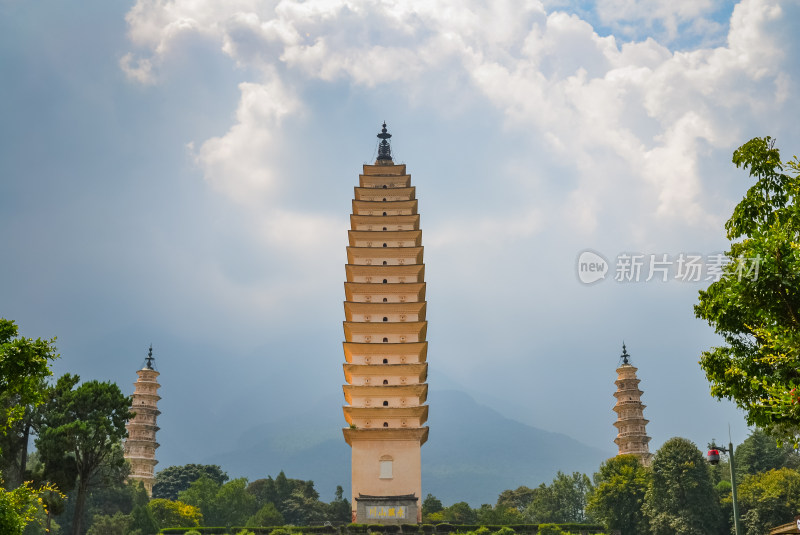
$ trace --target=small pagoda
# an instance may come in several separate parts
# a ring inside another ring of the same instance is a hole
[[[614,425],[619,431],[614,442],[618,445],[618,455],[632,454],[637,456],[645,466],[649,465],[652,457],[648,444],[651,439],[646,432],[646,426],[649,421],[644,418],[643,411],[646,406],[640,401],[643,393],[639,388],[640,381],[637,377],[637,368],[630,364],[630,356],[627,351],[623,342],[621,359],[622,363],[616,370],[618,376],[615,382],[617,390],[614,395],[617,400],[613,409],[617,414],[617,419]]]
[[[157,425],[157,416],[161,413],[157,408],[157,402],[161,399],[157,392],[160,385],[157,380],[159,373],[154,367],[153,349],[151,344],[143,368],[137,371],[138,379],[134,384],[135,390],[132,396],[131,412],[135,415],[126,425],[128,433],[124,448],[124,458],[129,461],[131,468],[129,479],[142,481],[148,494],[152,496],[152,490],[154,483],[154,468],[158,462],[155,457],[155,450],[160,446],[156,441],[156,432],[160,429]]]
[[[344,340],[344,416],[350,427],[343,429],[345,441],[352,447],[352,521],[362,523],[399,524],[421,522],[421,446],[428,438],[427,416],[427,330],[423,253],[417,201],[405,165],[393,163],[387,128],[384,122],[379,138],[378,157],[373,165],[364,164],[354,196],[346,264]]]

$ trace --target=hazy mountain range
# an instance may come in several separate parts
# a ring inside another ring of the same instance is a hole
[[[478,403],[464,392],[450,390],[430,392],[430,438],[422,449],[422,474],[423,494],[432,493],[447,505],[464,500],[476,507],[483,503],[495,503],[500,491],[524,485],[532,487],[551,480],[558,470],[569,473],[578,471],[591,475],[602,461],[614,454],[613,444],[605,443],[590,447],[563,434],[548,432],[507,418],[498,412]],[[218,464],[233,477],[244,476],[251,480],[276,474],[283,469],[288,477],[313,480],[323,500],[330,500],[337,485],[342,485],[348,495],[350,482],[350,448],[343,440],[341,429],[345,424],[339,408],[343,400],[339,398],[320,402],[317,409],[298,415],[290,415],[246,431],[237,442],[241,446],[222,454],[210,456],[204,462]]]

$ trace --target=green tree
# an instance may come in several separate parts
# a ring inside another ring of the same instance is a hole
[[[534,490],[526,486],[521,486],[514,490],[505,490],[498,496],[497,505],[498,508],[506,508],[510,507],[515,509],[520,512],[524,512],[533,500],[534,494]]]
[[[800,196],[799,164],[796,158],[787,164],[782,163],[773,138],[753,138],[733,152],[733,164],[748,170],[756,182],[737,206],[725,226],[731,246],[726,255],[730,261],[721,279],[699,293],[699,302],[694,309],[696,316],[707,321],[724,340],[726,345],[703,352],[700,363],[710,383],[712,396],[731,399],[746,412],[748,422],[767,430],[772,434],[795,441],[800,429],[800,211],[797,201]],[[744,270],[758,263],[757,276]],[[782,173],[787,166],[793,174]]]
[[[179,501],[175,501],[159,498],[154,498],[148,503],[147,507],[160,528],[177,527],[199,527],[203,522],[203,517],[201,511],[198,507]]]
[[[62,457],[65,451],[74,458],[78,479],[75,501],[75,512],[72,525],[72,535],[80,535],[82,519],[87,496],[102,468],[119,469],[124,465],[124,460],[120,454],[120,442],[127,434],[124,424],[134,415],[129,410],[131,402],[129,397],[124,396],[117,385],[109,382],[89,381],[75,387],[79,380],[78,376],[66,375],[58,379],[57,388],[59,395],[48,400],[44,408],[43,426],[36,440],[36,447],[44,457]]]
[[[0,470],[3,474],[7,488],[16,488],[25,480],[30,480],[28,463],[30,455],[28,447],[32,436],[35,432],[35,421],[38,415],[40,404],[28,403],[23,408],[22,417],[7,425],[4,434],[0,431]],[[18,396],[9,397],[0,394],[0,407],[7,408],[11,402],[17,400]],[[38,390],[43,393],[47,392],[49,388],[45,379],[40,379]],[[1,412],[6,409],[0,409]]]
[[[652,535],[710,535],[716,533],[720,525],[719,507],[710,476],[708,466],[699,449],[689,440],[682,438],[671,438],[663,444],[654,457],[652,464],[651,483],[646,493],[643,510],[649,520]]]
[[[247,484],[246,478],[239,478],[226,483],[219,488],[215,498],[215,505],[216,521],[214,525],[229,526],[241,526],[245,524],[249,518],[255,514],[258,510],[255,497],[246,492]]]
[[[458,502],[446,508],[442,511],[444,518],[447,522],[451,522],[461,524],[472,524],[476,522],[477,518],[476,512],[470,507],[468,503],[461,501],[463,502]]]
[[[26,528],[35,522],[40,521],[44,507],[41,495],[51,488],[33,489],[27,482],[13,490],[7,491],[0,486],[0,532],[4,535],[22,535]]]
[[[235,479],[222,485],[204,475],[192,483],[188,489],[179,493],[180,500],[187,504],[197,506],[201,511],[206,525],[215,526],[221,526],[244,525],[258,510],[256,499],[253,495],[247,492],[247,480],[243,478]]]
[[[26,406],[39,404],[44,401],[44,394],[41,388],[41,381],[52,374],[49,362],[59,357],[55,348],[55,338],[47,340],[18,337],[18,326],[12,321],[0,317],[0,403],[0,433],[4,433],[9,425],[23,417]]]
[[[170,466],[158,472],[155,477],[155,481],[152,494],[153,498],[162,498],[170,500],[176,500],[180,492],[188,489],[192,483],[204,475],[221,485],[225,483],[228,479],[228,475],[217,465],[186,464],[181,466]]]
[[[318,494],[313,488],[313,481],[309,487],[300,487],[293,491],[289,498],[284,500],[282,513],[287,523],[298,525],[306,525],[320,523],[326,520],[328,509],[326,505],[318,499]]]
[[[549,486],[542,484],[534,490],[530,504],[526,510],[526,515],[532,523],[578,523],[587,521],[586,509],[587,497],[591,490],[591,482],[586,475],[576,472],[571,475],[567,475],[559,471]]]
[[[284,510],[284,503],[291,496],[293,489],[293,485],[291,485],[283,470],[281,470],[275,480],[275,487],[276,501],[274,502],[277,508],[283,512]]]
[[[179,500],[184,503],[197,507],[201,512],[206,525],[213,526],[219,526],[218,520],[220,515],[218,515],[216,497],[221,485],[205,475],[191,483],[188,489],[179,493]]]
[[[98,473],[94,478],[91,492],[87,498],[86,507],[90,518],[97,514],[112,516],[118,512],[130,514],[137,505],[145,505],[149,499],[142,482],[134,480],[127,480],[130,470],[129,464],[125,462],[121,445],[115,445],[114,450],[108,462],[104,462]]]
[[[18,335],[18,326],[12,321],[0,317],[0,471],[4,474],[5,486],[9,488],[15,488],[21,485],[24,479],[28,454],[28,446],[32,425],[32,415],[36,407],[43,402],[46,389],[45,379],[52,375],[49,364],[58,357],[55,347],[55,338],[48,340],[24,338]]]
[[[334,500],[329,505],[329,516],[331,521],[350,522],[352,517],[352,511],[350,501],[344,498],[344,492],[342,486],[337,486],[336,488]]]
[[[96,515],[93,519],[91,525],[85,535],[127,535],[132,521],[131,516],[118,512],[113,515]]]
[[[270,477],[254,481],[248,487],[248,492],[256,497],[259,508],[267,503],[273,503],[288,523],[299,525],[309,522],[313,519],[325,520],[329,513],[329,507],[319,500],[319,494],[314,488],[314,482],[287,478],[282,470],[274,480]]]
[[[751,475],[775,469],[784,468],[796,469],[800,467],[800,456],[796,450],[786,445],[779,447],[776,443],[775,439],[756,428],[744,442],[735,448],[735,460],[737,476],[741,478],[747,475]]]
[[[428,493],[422,504],[422,513],[423,517],[427,518],[431,514],[440,512],[445,508],[440,500],[430,493]]]
[[[130,515],[131,519],[130,532],[137,531],[142,535],[152,535],[157,534],[160,528],[151,510],[145,505],[136,505],[133,509]],[[132,535],[131,532],[127,535]]]
[[[479,508],[475,510],[477,522],[482,525],[497,525],[520,524],[525,523],[525,518],[522,512],[514,507],[503,505],[492,506],[491,504],[482,504]]]
[[[738,487],[738,493],[739,503],[743,517],[747,535],[761,535],[768,532],[772,527],[789,522],[800,509],[800,473],[787,468],[781,468],[747,476]]]
[[[270,475],[266,478],[258,479],[250,483],[247,488],[248,493],[252,494],[256,499],[257,503],[260,507],[270,503],[275,504],[278,502],[277,493],[275,487],[275,482]]]
[[[603,523],[607,528],[620,531],[622,535],[638,535],[649,531],[646,519],[641,512],[649,482],[649,473],[635,455],[619,455],[603,462],[594,477],[594,488],[588,499],[587,510],[593,519]]]
[[[284,525],[285,521],[282,515],[272,503],[268,503],[263,506],[252,516],[247,520],[246,527],[257,527],[280,526]],[[350,521],[350,513],[348,510],[348,516],[347,521]]]

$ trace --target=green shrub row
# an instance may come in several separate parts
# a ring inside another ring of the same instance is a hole
[[[438,524],[412,524],[392,525],[370,524],[349,524],[341,527],[341,532],[353,535],[362,535],[370,533],[396,534],[401,532],[405,534],[414,533],[420,533],[427,535],[457,533],[464,533],[477,530],[484,526],[491,532],[496,532],[503,528],[509,528],[520,534],[534,534],[538,532],[539,524],[489,525],[440,523]],[[222,527],[164,528],[159,532],[163,535],[183,535],[189,531],[196,531],[203,535],[234,535],[240,531],[245,529],[257,535],[270,535],[273,531],[278,530],[288,534],[299,533],[306,535],[318,535],[339,533],[339,529],[332,526],[273,526],[271,527]],[[568,523],[556,525],[564,532],[604,533],[605,529],[602,525]]]

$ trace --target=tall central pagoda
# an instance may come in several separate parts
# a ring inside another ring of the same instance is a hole
[[[345,282],[344,362],[344,416],[349,425],[342,433],[352,452],[352,518],[354,522],[394,524],[421,522],[421,446],[428,439],[427,415],[427,370],[426,311],[423,252],[417,199],[405,165],[393,161],[385,122],[381,132],[377,161],[372,165],[364,165],[353,199]]]

